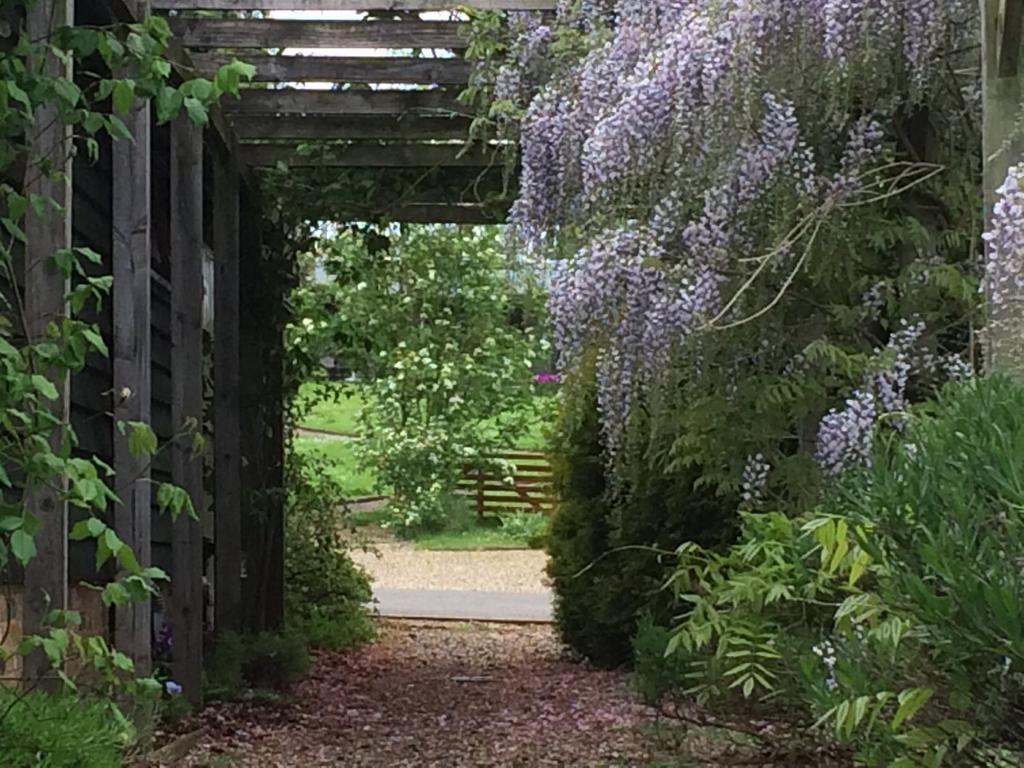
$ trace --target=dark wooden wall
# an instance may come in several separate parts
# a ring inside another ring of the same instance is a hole
[[[280,258],[263,242],[259,196],[223,129],[195,127],[186,117],[159,127],[145,108],[126,118],[135,142],[101,140],[99,158],[93,161],[81,147],[71,166],[70,221],[55,217],[35,224],[29,253],[46,253],[70,245],[89,248],[102,255],[102,262],[89,268],[96,274],[118,276],[113,295],[82,318],[98,324],[112,356],[90,355],[84,370],[56,384],[68,387],[68,397],[53,407],[65,409],[78,437],[77,453],[98,458],[122,473],[112,481],[123,502],[110,511],[109,520],[135,549],[144,565],[157,565],[174,577],[153,608],[175,625],[171,670],[193,702],[200,701],[203,639],[213,630],[274,627],[283,621],[283,407],[282,304],[287,287]],[[97,575],[92,542],[68,542],[65,515],[81,516],[51,494],[28,500],[44,523],[41,554],[24,572],[27,632],[39,629],[45,595],[53,609],[67,606],[67,583],[102,581],[113,576],[113,567]],[[152,662],[153,622],[149,603],[108,610],[110,637],[146,671]],[[62,312],[63,279],[52,270],[37,269],[26,276],[31,326],[37,336]],[[87,26],[130,20],[137,0],[76,0],[73,22]],[[127,418],[148,421],[162,448],[151,461],[130,456],[116,423]],[[187,489],[200,520],[171,519],[157,510],[155,487],[171,482]],[[31,21],[45,33],[49,10],[71,9],[67,0],[39,0],[40,11]],[[187,425],[194,422],[211,442],[207,449],[196,455]],[[41,128],[37,140],[40,146],[68,140],[60,131]],[[26,675],[45,676],[45,659],[26,665]],[[204,294],[214,307],[213,323],[203,324]],[[203,277],[206,253],[213,253],[213,270]],[[53,184],[42,191],[60,198],[62,187]],[[210,595],[215,598],[216,628],[211,625]]]

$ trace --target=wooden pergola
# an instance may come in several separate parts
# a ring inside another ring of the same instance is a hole
[[[255,82],[237,99],[227,99],[223,105],[224,124],[246,168],[257,169],[275,166],[368,172],[376,178],[399,174],[408,179],[412,170],[436,172],[420,189],[396,199],[390,194],[352,210],[323,211],[341,219],[353,217],[418,222],[492,223],[503,219],[509,200],[494,197],[504,168],[501,145],[480,143],[466,149],[473,108],[457,100],[469,80],[472,66],[462,55],[468,41],[468,24],[458,6],[484,10],[553,11],[557,0],[480,0],[461,4],[437,0],[154,0],[154,10],[169,14],[171,26],[198,74],[210,77],[218,67],[236,58],[256,66]],[[241,13],[246,17],[212,18],[199,12]],[[299,145],[316,142],[322,150],[311,153],[298,152]],[[447,185],[431,184],[439,175],[464,182]],[[274,15],[289,11],[303,18],[282,18]]]
[[[284,611],[283,548],[283,311],[289,268],[279,244],[262,238],[260,225],[267,213],[260,168],[279,165],[325,173],[359,172],[400,181],[414,171],[440,182],[445,194],[373,200],[356,210],[310,210],[309,219],[381,218],[393,221],[482,223],[502,220],[502,209],[482,204],[481,190],[501,190],[498,146],[463,147],[471,115],[455,98],[469,77],[464,23],[445,0],[152,0],[78,0],[36,0],[24,22],[35,39],[67,24],[96,25],[137,21],[146,13],[166,13],[176,34],[175,75],[179,80],[210,73],[234,57],[256,65],[256,82],[214,112],[205,131],[182,116],[168,125],[156,126],[148,106],[137,108],[125,121],[134,141],[105,142],[97,164],[72,151],[71,138],[54,122],[40,122],[32,144],[42,152],[63,146],[69,159],[66,183],[40,180],[29,191],[62,200],[69,216],[31,222],[25,263],[42,265],[57,248],[86,245],[104,256],[103,271],[114,276],[113,296],[96,317],[112,356],[91,356],[84,371],[56,383],[62,395],[54,409],[76,427],[80,452],[100,457],[115,469],[121,501],[111,520],[142,563],[164,566],[173,581],[160,609],[174,630],[172,672],[195,702],[200,696],[204,630],[261,629],[281,624]],[[67,541],[76,515],[53,494],[42,493],[28,501],[44,524],[37,537],[38,555],[23,573],[22,629],[33,633],[51,608],[78,607],[98,631],[110,626],[113,641],[145,671],[152,664],[153,606],[139,603],[107,612],[80,582],[96,580],[91,543]],[[27,269],[24,289],[29,328],[38,333],[63,312],[67,285],[55,269]],[[152,482],[171,481],[187,490],[201,519],[178,518],[173,524],[155,509]],[[150,462],[132,454],[117,421],[146,421],[169,448]],[[268,18],[266,11],[383,11],[361,19]],[[552,10],[556,0],[476,0],[465,4],[479,9]],[[174,439],[195,424],[209,424],[213,447],[197,458],[189,440]],[[287,48],[339,48],[352,55],[292,56]],[[304,155],[297,146],[310,141],[331,143],[330,151]],[[45,659],[29,657],[24,675],[45,675]],[[419,18],[423,11],[453,11],[441,21]]]

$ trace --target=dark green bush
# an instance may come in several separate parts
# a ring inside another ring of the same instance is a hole
[[[246,690],[254,689],[285,690],[302,679],[309,669],[309,657],[304,636],[293,630],[280,633],[265,632],[251,635],[224,633],[206,658],[206,696],[211,699],[236,699]]]
[[[1024,386],[1000,377],[947,385],[937,399],[911,408],[897,429],[878,427],[871,465],[851,468],[833,482],[817,508],[792,518],[778,512],[745,514],[739,542],[727,551],[689,549],[681,554],[677,577],[685,596],[686,619],[675,630],[670,644],[691,661],[687,687],[698,703],[733,710],[740,695],[797,725],[818,721],[854,750],[857,765],[900,766],[966,765],[999,768],[1024,765],[1024,475]]]
[[[242,678],[253,688],[281,691],[300,681],[309,670],[309,658],[304,637],[293,631],[289,631],[282,633],[261,633],[247,637],[241,666]]]
[[[444,492],[431,499],[431,503],[420,505],[418,522],[411,524],[402,511],[389,508],[388,526],[402,539],[413,540],[424,533],[462,533],[470,530],[478,525],[478,517],[467,498],[452,492]]]
[[[556,620],[563,640],[577,652],[599,666],[616,666],[629,661],[640,615],[648,613],[659,623],[668,625],[673,613],[672,596],[663,588],[676,562],[670,553],[684,541],[693,540],[712,546],[728,538],[732,528],[735,505],[709,491],[694,488],[699,476],[697,469],[668,470],[659,466],[638,466],[612,491],[606,478],[595,399],[592,393],[589,398],[577,400],[573,414],[563,413],[552,445],[556,495],[560,501],[548,532],[549,573],[554,587]]]
[[[305,640],[308,645],[313,648],[332,650],[342,650],[371,641],[374,635],[372,626],[367,619],[365,610],[362,606],[349,603],[345,605],[326,607],[311,606],[300,618],[293,619],[293,627]]]
[[[285,566],[287,623],[316,647],[342,648],[372,638],[372,626],[363,605],[371,598],[370,582],[364,571],[355,564],[347,552],[347,543],[342,535],[346,520],[343,504],[344,494],[318,457],[291,453],[287,468],[288,502],[285,535]]]
[[[207,699],[236,699],[246,686],[242,673],[242,661],[244,653],[244,643],[243,636],[232,632],[221,634],[213,646],[206,652],[204,661],[205,695]]]
[[[645,703],[655,704],[667,693],[684,691],[686,687],[686,675],[689,668],[689,660],[680,652],[665,655],[673,632],[670,628],[656,623],[650,615],[646,615],[641,618],[633,644],[633,686]]]
[[[0,685],[0,765],[6,768],[119,768],[122,764],[122,752],[136,737],[131,725],[119,725],[108,702],[63,695],[51,695],[35,691],[14,704],[15,692]]]

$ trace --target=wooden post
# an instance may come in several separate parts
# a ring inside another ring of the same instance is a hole
[[[251,200],[245,199],[240,211],[240,234],[241,252],[246,254],[246,269],[238,276],[246,296],[255,295],[254,300],[240,307],[240,338],[239,363],[241,372],[239,395],[242,409],[248,416],[241,425],[242,487],[245,520],[242,533],[243,561],[243,622],[246,629],[253,631],[265,629],[261,599],[262,561],[261,543],[263,539],[264,522],[260,514],[262,494],[266,478],[264,448],[265,432],[261,417],[261,395],[267,391],[264,378],[266,371],[258,307],[260,288],[259,266],[262,243],[257,211]]]
[[[34,128],[27,160],[25,194],[54,200],[61,208],[60,213],[49,210],[40,218],[30,207],[25,222],[26,240],[24,278],[24,297],[28,340],[33,343],[44,340],[48,326],[67,315],[67,281],[50,260],[56,250],[71,247],[71,130],[59,121],[56,107],[47,104],[36,111]],[[66,609],[68,593],[67,576],[68,571],[67,506],[62,487],[66,484],[66,478],[54,478],[55,483],[31,491],[26,497],[27,510],[38,518],[41,525],[35,536],[37,555],[25,568],[24,581],[25,591],[23,629],[26,634],[37,634],[43,627],[49,610]],[[38,0],[28,6],[25,20],[28,37],[33,40],[47,40],[55,30],[74,22],[73,0]],[[53,413],[63,424],[69,422],[70,378],[66,372],[57,373],[45,372],[57,389],[58,398],[49,405]],[[50,669],[46,656],[37,651],[25,659],[25,677],[30,680],[43,678]],[[70,64],[49,55],[43,65],[48,76],[71,79],[73,72]],[[55,449],[59,448],[59,435],[55,433],[52,439]]]
[[[482,468],[477,468],[476,472],[477,476],[476,505],[476,509],[478,517],[483,518],[485,509],[484,490],[484,472]]]
[[[269,473],[267,485],[271,492],[268,497],[267,555],[264,603],[266,612],[266,623],[269,628],[278,629],[283,626],[285,613],[284,536],[285,499],[284,486],[284,387],[283,330],[278,324],[269,340],[267,358],[270,364],[268,393],[271,400],[266,450]],[[280,289],[273,295],[277,301],[285,301],[285,296]]]
[[[149,465],[150,457],[133,455],[129,448],[130,426],[122,431],[118,424],[129,422],[151,423],[151,258],[150,109],[148,103],[141,103],[124,119],[133,141],[114,142],[112,150],[113,389],[115,401],[114,466],[117,490],[121,502],[114,512],[117,533],[133,550],[139,562],[145,567],[151,563],[151,523],[152,507]],[[117,607],[115,617],[115,646],[134,660],[136,672],[147,675],[151,667],[151,606],[149,600]]]
[[[225,158],[216,164],[214,171],[214,233],[215,269],[214,292],[214,412],[215,446],[215,620],[218,633],[228,630],[239,631],[242,627],[242,603],[241,580],[242,566],[241,485],[241,425],[239,333],[239,231],[240,215],[239,178]]]
[[[997,190],[1006,179],[1010,168],[1024,157],[1024,138],[1018,129],[1017,119],[1024,90],[1020,68],[1020,52],[1024,19],[1024,0],[980,0],[982,13],[982,40],[984,116],[984,181],[986,221],[990,219],[997,196]],[[1024,378],[1024,296],[1004,296],[1002,304],[990,304],[989,326],[986,330],[986,365],[988,369]]]
[[[245,523],[243,530],[245,561],[244,600],[246,628],[258,631],[278,626],[283,622],[284,600],[283,536],[284,532],[283,460],[284,431],[282,391],[283,387],[283,344],[282,329],[276,320],[268,319],[262,308],[272,301],[283,301],[285,289],[275,271],[275,265],[265,257],[257,208],[247,204],[242,209],[241,250],[247,257],[245,269],[240,276],[244,295],[251,298],[240,309],[240,367],[242,371],[240,394],[246,418],[242,425],[243,491],[245,498]]]
[[[202,319],[203,279],[202,268],[203,214],[202,130],[183,113],[171,125],[170,156],[171,243],[172,423],[179,436],[172,448],[172,481],[187,491],[199,516],[204,510],[202,459],[194,449],[193,435],[201,435],[203,416],[202,366]],[[171,619],[173,631],[172,670],[190,703],[199,704],[201,700],[202,663],[203,577],[202,529],[199,522],[184,514],[175,521],[172,530]]]

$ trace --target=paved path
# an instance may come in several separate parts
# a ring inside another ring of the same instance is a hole
[[[376,588],[374,592],[375,606],[381,616],[393,618],[446,619],[474,621],[549,622],[553,621],[552,608],[552,598],[550,592],[509,592]]]

